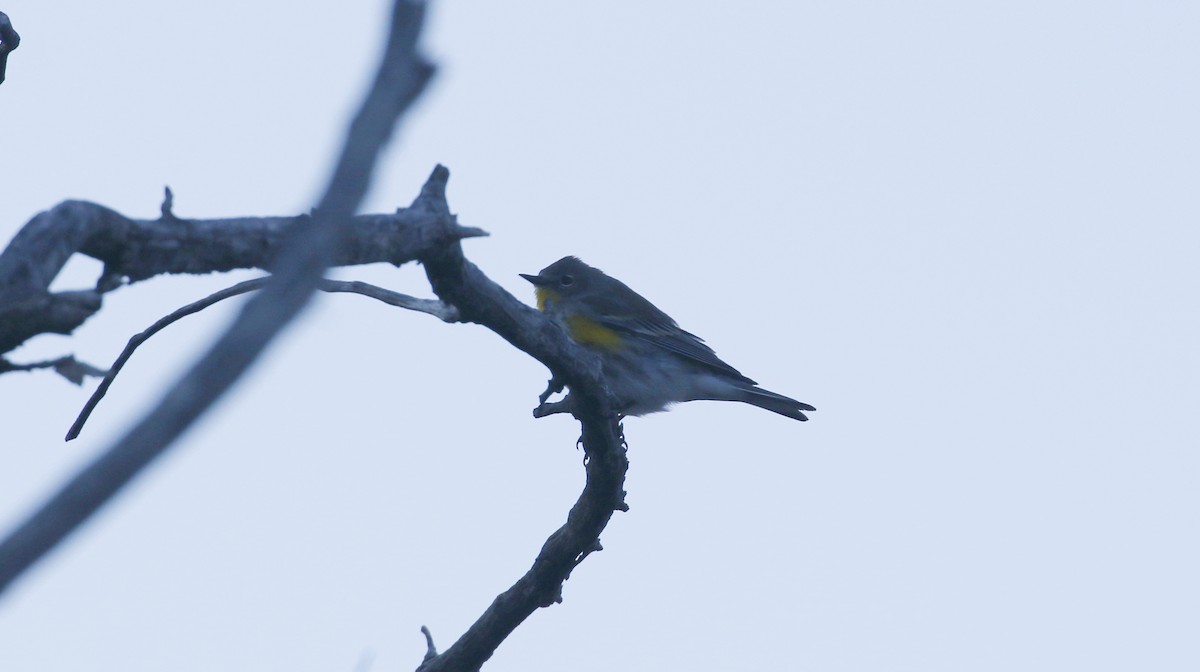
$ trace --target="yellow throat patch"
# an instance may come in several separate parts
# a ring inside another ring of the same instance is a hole
[[[551,290],[541,287],[536,287],[535,292],[537,307],[539,311],[545,311],[547,302],[552,302],[557,301],[558,297],[557,293]]]

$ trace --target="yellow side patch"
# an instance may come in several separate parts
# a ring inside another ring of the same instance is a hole
[[[572,339],[581,344],[591,346],[596,346],[610,350],[617,350],[621,345],[621,338],[618,333],[588,318],[578,315],[566,317],[566,322]]]

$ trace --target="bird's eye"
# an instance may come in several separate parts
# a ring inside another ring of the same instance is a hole
[[[574,280],[573,276],[569,275],[563,275],[560,279],[560,284],[565,287],[565,286],[569,286],[573,284]]]

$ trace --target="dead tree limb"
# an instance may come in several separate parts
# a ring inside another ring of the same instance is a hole
[[[37,215],[18,232],[0,255],[0,353],[11,351],[32,336],[44,333],[68,334],[101,309],[102,293],[118,287],[120,278],[138,281],[169,273],[206,273],[251,268],[272,270],[295,217],[257,217],[193,220],[168,217],[152,220],[133,219],[98,204],[80,201],[67,201]],[[354,216],[331,260],[331,265],[342,266],[384,262],[399,265],[415,260],[414,252],[429,244],[427,237],[433,233],[418,214],[402,208],[395,213]],[[73,253],[81,253],[104,263],[104,275],[95,290],[51,293],[48,288]],[[462,228],[463,237],[487,235],[482,230]]]
[[[596,358],[566,337],[560,327],[495,284],[463,256],[459,242],[436,248],[421,259],[435,293],[445,302],[457,307],[463,320],[483,325],[548,366],[555,378],[565,382],[578,402],[574,411],[582,426],[582,442],[587,460],[585,489],[568,514],[567,522],[547,540],[528,572],[497,598],[463,636],[443,652],[422,663],[420,672],[471,671],[479,669],[506,637],[537,608],[560,602],[562,586],[579,561],[599,546],[599,537],[615,510],[626,510],[623,486],[628,465],[620,425]],[[414,207],[434,209],[434,214],[449,215],[444,194],[445,181],[429,180]]]

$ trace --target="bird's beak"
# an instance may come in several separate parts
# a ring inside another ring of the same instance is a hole
[[[550,283],[548,280],[538,275],[522,274],[520,276],[539,288],[545,286]]]

